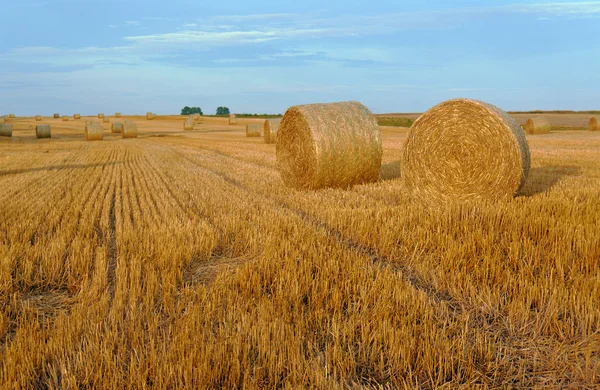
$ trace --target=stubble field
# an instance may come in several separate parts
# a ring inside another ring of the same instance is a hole
[[[163,117],[151,122],[137,117],[139,139],[123,139],[105,130],[104,141],[84,141],[84,121],[43,120],[53,124],[52,140],[36,140],[32,119],[15,119],[12,139],[0,139],[0,388],[292,388],[405,387],[440,388],[564,386],[594,388],[600,381],[600,133],[576,130],[527,137],[532,153],[532,171],[522,193],[511,201],[431,208],[408,195],[400,176],[400,160],[408,129],[382,127],[384,157],[380,182],[344,190],[297,191],[283,186],[276,168],[275,146],[264,144],[262,138],[246,138],[243,125],[228,126],[225,119],[206,118],[194,131],[183,131],[181,117]]]

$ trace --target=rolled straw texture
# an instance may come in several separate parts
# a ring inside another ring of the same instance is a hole
[[[282,119],[267,119],[265,121],[263,130],[265,143],[270,144],[275,143],[277,134]]]
[[[530,154],[525,135],[517,122],[502,110],[490,104],[475,100],[465,99],[456,99],[444,102],[432,108],[415,121],[405,142],[402,166],[402,175],[408,188],[420,199],[438,201],[461,201],[481,199],[496,199],[514,196],[524,184],[529,172],[530,164]]]
[[[246,137],[260,137],[261,135],[261,124],[259,123],[252,123],[246,125]]]
[[[36,125],[36,136],[38,139],[43,138],[51,138],[51,126],[47,124],[39,124],[41,125]]]
[[[103,131],[104,131],[102,127],[99,123],[95,122],[91,122],[93,123],[86,124],[86,139],[91,141],[92,140],[102,140],[103,138]]]
[[[7,137],[12,137],[12,124],[0,124],[0,136]]]
[[[382,157],[382,144],[380,132],[376,119],[366,107],[358,102],[344,102],[340,103],[302,105],[289,108],[281,121],[276,142],[277,165],[284,183],[299,189],[315,189],[329,187],[345,187],[378,180]]]
[[[589,122],[589,127],[588,127],[590,131],[600,131],[600,126],[599,126],[597,118],[593,117],[592,117]]]
[[[527,134],[545,134],[550,133],[551,127],[550,122],[545,118],[541,117],[529,118],[523,128]]]
[[[114,133],[121,133],[123,130],[123,123],[121,122],[113,122],[111,126],[111,132]]]
[[[237,125],[238,122],[235,114],[230,114],[229,119],[229,125]]]
[[[123,122],[122,138],[137,138],[137,126],[135,122],[128,120],[127,120]]]

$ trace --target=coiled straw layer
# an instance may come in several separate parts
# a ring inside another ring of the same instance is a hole
[[[600,131],[600,127],[598,123],[598,121],[596,117],[592,117],[589,122],[589,126],[588,127],[589,131]]]
[[[264,129],[263,127],[264,137],[265,143],[270,144],[275,143],[278,130],[280,125],[281,119],[267,119],[264,123]]]
[[[529,118],[523,128],[527,134],[545,134],[550,133],[551,127],[550,122],[545,118],[541,117]]]
[[[402,175],[408,188],[420,199],[439,201],[462,201],[478,199],[495,199],[514,196],[524,184],[529,172],[530,164],[529,148],[524,134],[517,122],[502,110],[490,104],[475,100],[465,99],[456,99],[444,102],[429,110],[414,122],[405,144],[402,167]]]
[[[340,103],[303,105],[289,108],[281,121],[276,142],[277,163],[282,179],[287,185],[300,189],[315,189],[329,187],[345,187],[378,180],[382,157],[382,141],[377,121],[368,109],[359,102],[344,102]]]

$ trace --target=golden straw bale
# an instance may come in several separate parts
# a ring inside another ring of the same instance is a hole
[[[69,117],[67,116],[62,116],[62,121],[69,121]]]
[[[114,133],[121,133],[123,129],[123,123],[121,122],[113,122],[111,126],[111,132]]]
[[[74,114],[74,116],[73,116],[75,120],[81,119],[81,115],[77,113],[78,114]]]
[[[263,130],[265,143],[270,144],[275,143],[278,130],[280,125],[281,119],[265,119]]]
[[[98,118],[102,119],[103,118],[106,116],[102,113],[99,113],[98,116]]]
[[[12,137],[12,129],[13,125],[11,124],[0,124],[0,136],[7,137]]]
[[[550,133],[551,127],[550,122],[546,118],[540,117],[535,117],[527,120],[527,121],[523,128],[527,134],[545,134]]]
[[[529,172],[530,164],[530,156],[529,147],[522,129],[514,119],[497,107],[480,101],[468,99],[454,99],[442,103],[432,108],[415,121],[405,142],[402,166],[402,175],[408,188],[420,199],[438,201],[464,201],[478,199],[496,199],[514,196],[524,184]]]
[[[122,138],[137,138],[137,127],[136,123],[130,120],[127,120],[123,122]]]
[[[237,125],[238,122],[235,114],[230,114],[229,117],[229,125]]]
[[[261,125],[258,123],[252,123],[246,125],[246,137],[260,137],[261,135]]]
[[[153,120],[157,117],[156,116],[154,113],[148,112],[146,115],[147,120]]]
[[[276,150],[277,164],[283,180],[287,185],[301,189],[315,189],[327,187],[346,187],[378,180],[382,157],[382,144],[380,132],[376,119],[366,107],[358,102],[344,102],[340,103],[302,105],[289,108],[281,121],[276,142]]]
[[[116,112],[115,115],[116,118],[121,118],[121,116],[122,116],[120,112]]]
[[[11,119],[16,117],[15,114],[11,114],[13,113],[9,114],[9,118],[11,118]]]
[[[104,131],[102,127],[99,123],[95,122],[90,122],[92,123],[87,124],[85,129],[86,135],[86,139],[89,140],[102,140],[103,138],[103,133]]]
[[[42,116],[40,115],[36,115],[35,118],[36,121],[40,121],[42,120]]]
[[[54,119],[59,119],[60,117],[59,113],[54,113],[53,116]]]
[[[41,125],[36,125],[36,136],[38,139],[43,138],[51,138],[51,126],[47,124],[39,124]]]
[[[194,130],[194,120],[191,118],[189,118],[185,120],[183,126],[184,130]]]
[[[590,131],[600,131],[600,126],[599,126],[597,118],[593,117],[592,117],[589,122],[589,127],[588,127]]]

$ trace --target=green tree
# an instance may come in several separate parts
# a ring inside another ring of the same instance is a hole
[[[230,115],[230,111],[228,107],[224,107],[220,106],[221,107],[218,107],[216,111],[216,115],[221,116],[223,116]]]
[[[185,106],[181,111],[181,115],[187,115],[198,114],[203,115],[203,113],[200,107],[193,107]]]

